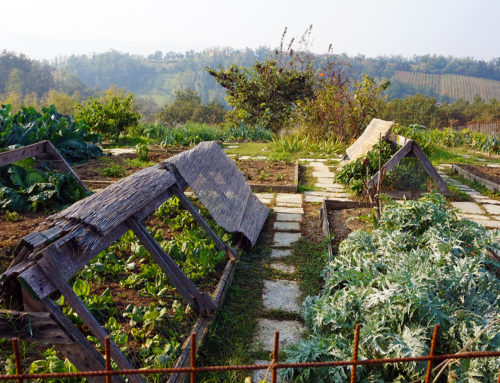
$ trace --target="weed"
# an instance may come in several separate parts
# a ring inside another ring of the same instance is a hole
[[[97,169],[98,170],[96,171],[105,176],[115,178],[121,178],[121,177],[125,176],[125,170],[121,167],[119,165],[115,164],[110,167]]]

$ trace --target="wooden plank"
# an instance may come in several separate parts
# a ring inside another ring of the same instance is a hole
[[[59,307],[48,298],[43,302],[34,302],[29,295],[23,293],[26,311],[49,312],[54,320],[73,341],[75,343],[69,344],[53,344],[65,357],[69,359],[76,368],[81,371],[90,371],[101,370],[105,368],[105,364],[103,359],[93,346],[81,332],[76,329],[68,318],[64,315]],[[89,382],[94,383],[105,383],[105,377],[88,377]],[[113,379],[113,383],[122,383],[122,379]]]
[[[193,283],[165,251],[161,247],[143,225],[135,219],[130,218],[127,223],[156,262],[161,268],[171,283],[177,290],[177,291],[191,307],[205,316],[215,312],[216,306],[211,297],[207,294],[202,294]]]
[[[0,338],[8,338],[17,337],[26,341],[32,341],[45,342],[55,344],[71,344],[75,341],[68,336],[52,318],[48,312],[24,312],[8,310],[2,310],[0,313]]]
[[[413,142],[412,150],[415,155],[418,159],[426,171],[435,181],[439,190],[446,195],[450,194],[450,191],[447,185],[435,169],[432,164],[416,142]]]
[[[62,171],[67,172],[72,174],[82,186],[85,190],[89,191],[89,190],[77,174],[71,167],[65,159],[57,150],[53,144],[49,141],[47,141],[46,146],[46,152],[52,155],[57,161],[58,159],[57,165]]]
[[[405,157],[411,152],[413,145],[414,141],[410,140],[397,152],[394,155],[384,166],[385,170],[385,174],[388,174],[392,168],[398,164]],[[370,187],[377,185],[379,176],[379,171],[369,180],[368,185]]]
[[[47,275],[49,275],[53,283],[59,292],[64,296],[65,300],[75,311],[85,324],[90,331],[99,341],[104,348],[104,338],[109,335],[94,317],[68,284],[60,275],[58,271],[58,265],[56,259],[51,255],[55,253],[55,249],[45,249],[44,256],[39,262],[39,264]],[[125,357],[113,341],[110,341],[110,352],[111,356],[117,365],[122,369],[131,369],[135,368],[131,364]],[[143,381],[141,377],[134,375],[129,375],[129,381],[136,383],[142,383]]]
[[[42,141],[37,143],[29,145],[16,149],[3,152],[0,153],[0,166],[7,165],[20,160],[36,156],[45,152],[46,152],[46,145],[48,141]]]
[[[203,218],[198,211],[192,204],[190,201],[178,187],[175,185],[171,187],[172,192],[179,200],[184,207],[188,210],[195,220],[202,228],[215,244],[217,248],[221,251],[225,251],[229,258],[229,259],[236,260],[238,259],[237,252],[219,238],[217,235]]]

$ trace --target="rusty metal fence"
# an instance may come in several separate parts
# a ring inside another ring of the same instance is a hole
[[[427,362],[426,374],[419,381],[423,380],[427,383],[431,382],[434,362],[464,359],[500,357],[500,351],[472,352],[462,352],[454,354],[444,354],[436,355],[435,350],[438,337],[439,325],[435,326],[432,337],[429,356],[394,358],[359,360],[358,355],[360,324],[356,324],[355,330],[352,359],[343,361],[306,362],[300,363],[279,363],[279,332],[275,331],[272,358],[271,364],[251,365],[213,366],[197,367],[196,362],[196,334],[191,334],[191,362],[190,367],[174,368],[164,368],[116,370],[111,370],[110,343],[109,337],[105,338],[104,346],[105,352],[105,370],[97,371],[87,371],[67,373],[50,373],[24,374],[20,357],[17,337],[12,339],[12,344],[16,367],[16,374],[0,375],[0,381],[14,380],[20,383],[29,379],[55,379],[106,376],[106,383],[111,383],[111,377],[119,375],[143,375],[180,373],[189,374],[191,383],[195,383],[197,379],[197,374],[207,372],[239,371],[244,370],[252,371],[257,370],[266,370],[266,378],[270,373],[272,383],[276,383],[279,369],[340,367],[344,366],[351,366],[351,372],[350,383],[356,383],[356,367],[362,365],[391,364],[413,362]],[[500,372],[496,383],[500,383]]]

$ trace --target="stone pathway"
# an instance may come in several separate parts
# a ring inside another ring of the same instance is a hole
[[[342,185],[335,183],[335,174],[329,169],[324,160],[299,159],[308,166],[312,167],[313,175],[316,179],[315,186],[324,190],[307,192],[300,194],[278,193],[254,193],[265,204],[274,208],[276,218],[273,228],[274,233],[271,254],[271,268],[282,273],[292,275],[296,272],[295,266],[286,264],[282,261],[291,255],[291,246],[301,238],[301,224],[304,214],[303,201],[320,203],[325,199],[350,200]],[[282,279],[264,280],[263,305],[266,312],[281,312],[298,314],[300,312],[299,301],[300,291],[298,282]],[[272,353],[274,334],[276,330],[280,331],[280,349],[299,340],[304,329],[303,325],[299,322],[294,320],[278,320],[266,318],[259,318],[254,340],[256,349]],[[253,373],[253,383],[264,379],[266,371],[260,370]],[[268,364],[270,360],[255,360],[254,364]],[[271,379],[269,374],[268,381]]]
[[[469,195],[475,202],[451,202],[451,205],[461,210],[458,217],[468,219],[477,223],[489,229],[500,229],[500,201],[492,199],[484,195],[472,188],[452,178],[443,172],[444,169],[452,167],[450,165],[445,164],[437,166],[438,172],[445,182],[456,187],[460,190]]]

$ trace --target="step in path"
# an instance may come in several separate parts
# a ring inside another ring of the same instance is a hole
[[[307,192],[300,194],[278,193],[256,193],[257,197],[265,204],[273,207],[276,217],[273,227],[273,238],[271,248],[271,259],[270,268],[284,275],[292,276],[296,271],[295,266],[286,264],[284,260],[291,255],[291,246],[301,238],[301,225],[304,213],[303,202],[321,202],[325,199],[349,200],[349,195],[345,193],[343,186],[335,183],[335,175],[326,164],[326,160],[299,159],[308,166],[312,167],[313,175],[316,179],[315,186],[324,190]],[[265,312],[298,314],[300,310],[299,301],[300,294],[299,283],[295,281],[277,278],[272,280],[264,280],[263,297],[263,304]],[[271,353],[273,348],[274,333],[277,329],[280,333],[279,347],[281,351],[285,346],[299,341],[304,330],[304,326],[297,320],[280,320],[265,318],[258,318],[256,333],[254,339],[256,349]],[[258,370],[253,373],[252,381],[257,382],[265,379],[266,370]],[[271,360],[256,360],[253,364],[269,364]],[[271,373],[266,380],[271,381]]]
[[[454,179],[443,172],[443,170],[451,167],[451,165],[442,164],[437,166],[438,172],[446,183],[454,186],[471,197],[475,202],[451,202],[451,206],[458,208],[461,212],[457,215],[461,218],[465,218],[475,222],[489,229],[500,229],[500,201],[492,199],[482,194],[476,190]]]

